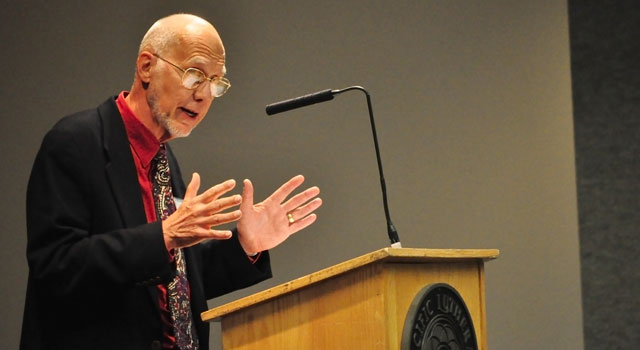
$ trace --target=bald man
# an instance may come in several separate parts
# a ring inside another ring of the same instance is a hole
[[[205,300],[254,284],[271,276],[268,251],[316,220],[314,212],[321,204],[318,187],[311,187],[286,199],[305,181],[302,176],[293,177],[262,202],[254,203],[252,182],[244,179],[242,195],[228,195],[237,183],[229,180],[200,192],[200,176],[194,172],[187,187],[182,180],[178,164],[167,142],[178,137],[186,137],[205,117],[212,102],[226,93],[231,85],[226,78],[224,46],[215,28],[204,19],[192,15],[180,14],[160,19],[151,27],[142,40],[136,62],[136,72],[131,89],[109,99],[96,108],[63,118],[46,135],[34,163],[27,191],[27,218],[29,275],[20,349],[208,349],[209,326],[200,320],[200,313],[208,308]],[[236,229],[228,231],[217,226],[236,221]]]

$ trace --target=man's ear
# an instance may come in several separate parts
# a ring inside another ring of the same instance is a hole
[[[136,63],[137,74],[143,86],[147,86],[150,81],[152,64],[155,58],[152,54],[146,51],[142,51],[138,56]]]

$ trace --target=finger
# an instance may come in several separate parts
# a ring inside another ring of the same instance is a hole
[[[220,212],[232,207],[239,205],[242,201],[242,197],[239,195],[234,195],[227,197],[219,198],[204,205],[202,209],[201,214],[205,216],[209,216]]]
[[[310,214],[322,205],[322,201],[320,198],[316,198],[304,205],[299,207],[294,210],[289,212],[292,216],[293,216],[294,220],[298,220],[298,218],[303,218],[309,215]]]
[[[316,221],[317,217],[317,215],[315,214],[311,214],[297,221],[290,225],[290,234],[292,234],[297,232],[307,227]]]
[[[283,209],[288,212],[292,211],[306,202],[315,197],[320,193],[320,189],[318,187],[314,186],[294,196],[283,204]]]
[[[243,209],[252,207],[254,202],[254,190],[251,182],[249,179],[245,179],[243,182],[242,203],[241,208]]]
[[[215,239],[220,240],[228,239],[232,237],[232,232],[228,230],[208,230],[211,232],[212,236],[210,236],[211,239]]]
[[[221,240],[230,238],[232,236],[232,232],[229,230],[218,230],[201,228],[195,231],[192,238],[200,240],[211,239]],[[184,238],[187,239],[189,238]]]
[[[242,215],[241,210],[236,210],[226,213],[220,213],[208,216],[201,217],[194,220],[194,224],[198,225],[200,227],[210,228],[212,227],[221,225],[239,220]]]
[[[301,175],[297,175],[288,181],[275,191],[270,197],[277,203],[282,203],[285,199],[288,196],[299,186],[304,182],[304,177]]]
[[[232,178],[221,183],[211,187],[201,194],[200,194],[198,199],[206,203],[216,199],[225,193],[233,189],[236,183]]]
[[[217,213],[238,205],[242,202],[242,198],[239,194],[227,197],[219,198],[210,202],[205,203],[193,201],[188,205],[184,207],[190,211],[189,215],[193,218],[204,217],[210,216]]]
[[[209,239],[222,240],[228,239],[232,237],[232,232],[227,230],[220,230],[202,229],[192,231],[192,236],[186,237],[172,237],[174,248],[180,248],[187,247],[195,245]]]
[[[198,173],[194,172],[192,175],[192,178],[186,190],[184,198],[186,200],[188,200],[196,196],[198,190],[200,186],[200,177]]]
[[[211,239],[221,240],[230,238],[232,235],[231,231],[225,230],[213,230],[199,227],[191,228],[187,234],[183,235],[174,236],[170,237],[170,248],[180,248],[189,247],[200,243],[206,240]]]

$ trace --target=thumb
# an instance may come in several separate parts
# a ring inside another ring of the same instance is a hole
[[[192,178],[186,190],[184,200],[188,200],[191,199],[196,196],[200,186],[200,177],[198,173],[194,172],[192,176]]]
[[[242,202],[241,206],[248,207],[252,207],[253,205],[254,198],[253,197],[254,192],[252,184],[250,180],[246,178],[243,182]]]

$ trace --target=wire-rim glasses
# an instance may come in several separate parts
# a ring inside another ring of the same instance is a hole
[[[154,53],[154,56],[167,63],[182,72],[182,78],[181,80],[182,86],[190,90],[196,89],[205,81],[209,80],[211,95],[214,97],[221,97],[227,92],[231,85],[228,79],[221,77],[208,78],[205,73],[198,69],[193,67],[184,69]]]

